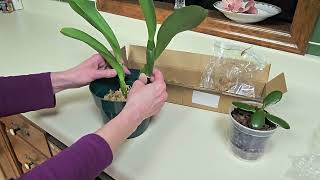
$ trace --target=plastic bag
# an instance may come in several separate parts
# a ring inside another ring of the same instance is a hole
[[[319,180],[320,178],[320,124],[318,124],[318,125],[314,130],[310,146],[310,151],[302,155],[294,156],[290,156],[291,162],[291,167],[288,169],[286,174],[294,180]]]
[[[200,87],[205,89],[209,89],[221,92],[225,92],[248,97],[257,97],[255,90],[254,76],[258,71],[262,71],[267,63],[264,58],[260,57],[253,53],[251,47],[247,48],[240,47],[225,43],[215,43],[213,48],[214,52],[212,57],[202,75]]]

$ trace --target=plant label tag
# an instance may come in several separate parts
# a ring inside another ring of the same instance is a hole
[[[215,108],[218,108],[220,97],[221,96],[211,94],[198,91],[193,90],[195,91],[193,91],[192,99],[192,103],[203,105]]]

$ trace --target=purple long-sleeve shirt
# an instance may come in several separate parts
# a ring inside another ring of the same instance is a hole
[[[107,166],[111,164],[113,157],[110,147],[106,141],[100,136],[93,134],[89,134],[80,139],[68,148],[64,150],[56,156],[48,160],[39,166],[27,173],[22,175],[19,179],[24,180],[91,180],[98,176]],[[0,77],[0,117],[47,108],[51,108],[55,106],[55,98],[50,77],[50,73],[44,73],[40,74],[28,75],[22,76],[4,77]]]

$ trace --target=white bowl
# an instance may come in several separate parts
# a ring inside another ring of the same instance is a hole
[[[228,18],[236,22],[241,23],[253,23],[262,21],[268,18],[278,14],[281,12],[281,8],[277,7],[277,6],[262,2],[259,2],[255,1],[256,5],[254,6],[256,7],[258,12],[257,14],[237,13],[232,12],[224,9],[222,1],[219,1],[214,3],[214,7],[221,12]]]

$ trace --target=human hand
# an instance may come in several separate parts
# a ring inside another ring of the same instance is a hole
[[[150,84],[147,84],[147,79],[145,75],[140,75],[139,80],[135,81],[132,87],[129,92],[126,104],[124,108],[118,116],[117,116],[98,130],[95,133],[104,139],[109,145],[113,153],[115,153],[118,147],[124,142],[126,138],[132,134],[143,120],[158,113],[163,106],[168,96],[166,89],[166,85],[162,73],[158,69],[154,69]]]
[[[54,91],[54,93],[56,93],[65,89],[76,88],[78,88],[87,85],[91,82],[97,79],[104,78],[111,78],[116,76],[117,74],[115,70],[110,68],[103,58],[103,57],[98,54],[95,54],[77,66],[68,70],[61,72],[57,72],[51,73],[51,78]],[[125,67],[125,71],[128,75],[130,73],[128,69]]]
[[[158,69],[154,69],[150,84],[145,84],[147,83],[147,79],[145,75],[140,75],[139,80],[135,81],[132,87],[129,92],[126,104],[124,108],[124,112],[129,111],[133,115],[130,117],[135,117],[139,124],[145,119],[152,116],[156,114],[160,111],[164,104],[167,99],[168,95],[166,91],[166,85],[162,73]]]

